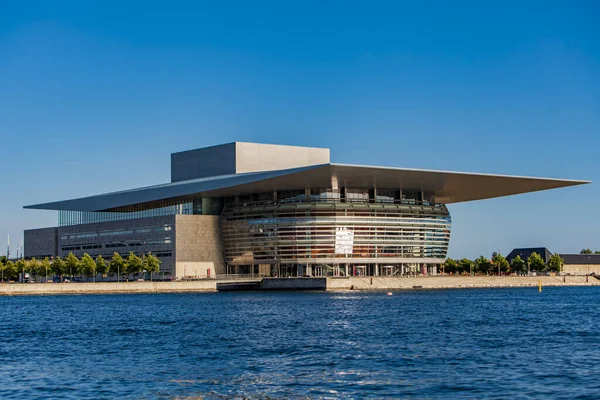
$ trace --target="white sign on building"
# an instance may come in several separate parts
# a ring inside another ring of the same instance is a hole
[[[336,229],[335,254],[353,254],[353,246],[354,236],[354,232],[345,227],[340,227]]]

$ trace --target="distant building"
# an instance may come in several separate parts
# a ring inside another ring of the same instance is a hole
[[[425,274],[436,274],[438,267],[445,262],[450,237],[451,219],[447,204],[485,199],[589,183],[582,181],[354,165],[330,163],[330,149],[237,142],[171,154],[171,183],[24,207],[58,211],[58,227],[25,230],[25,257],[64,256],[71,252],[80,257],[85,253],[111,258],[115,251],[125,257],[131,251],[137,254],[151,252],[162,260],[161,271],[173,279],[222,275],[241,275],[264,276],[277,275],[300,276],[394,275],[409,271]],[[398,148],[397,155],[401,158],[406,149]]]
[[[547,248],[543,247],[536,247],[534,248],[517,248],[512,250],[506,257],[509,262],[518,256],[524,261],[526,262],[530,255],[535,252],[541,256],[544,262],[544,263],[548,263],[552,254]]]
[[[600,275],[600,254],[559,254],[564,261],[563,272],[570,275],[578,275],[595,274]]]

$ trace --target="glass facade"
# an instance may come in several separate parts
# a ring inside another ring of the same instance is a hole
[[[222,199],[207,198],[201,198],[188,198],[181,200],[168,200],[144,204],[138,204],[111,210],[94,212],[78,211],[59,211],[58,218],[58,226],[69,226],[105,222],[120,221],[152,217],[156,217],[182,214],[187,215],[220,215],[223,207],[223,203]]]
[[[337,200],[288,203],[286,201],[266,204],[259,202],[242,206],[230,205],[225,208],[221,220],[223,244],[226,262],[231,265],[274,263],[280,264],[367,263],[401,263],[416,259],[440,260],[446,257],[450,236],[451,218],[445,205],[413,200],[408,204],[401,200],[396,202],[387,198],[380,202],[367,200],[368,193],[356,191],[359,196],[353,196],[345,202]]]
[[[128,212],[124,211],[116,212],[95,212],[73,211],[59,211],[59,226],[68,226],[95,223],[128,220],[142,218],[164,216],[182,214],[194,214],[193,202],[185,202],[183,203],[158,208]]]
[[[136,204],[97,212],[59,211],[59,226],[63,227],[108,222],[177,215],[220,215],[220,236],[225,264],[236,269],[259,265],[276,265],[300,269],[307,275],[343,268],[346,274],[378,274],[418,267],[420,263],[439,264],[446,257],[450,236],[451,218],[445,205],[436,203],[433,193],[416,190],[405,190],[394,188],[321,187],[281,191],[262,192],[223,198],[203,198],[198,196]],[[100,254],[109,258],[114,251],[126,255],[130,250],[139,253],[150,251],[165,258],[172,257],[175,241],[174,224],[148,225],[149,221],[119,223],[101,230],[96,226],[63,229],[60,233],[59,252],[64,255],[71,251],[78,255],[88,252],[92,255]]]
[[[172,263],[169,259],[173,255],[174,235],[174,225],[170,223],[164,223],[153,225],[136,225],[135,221],[122,228],[104,229],[93,229],[99,225],[85,227],[86,231],[80,230],[73,232],[68,231],[72,229],[79,229],[83,227],[64,227],[59,232],[59,240],[58,255],[65,257],[69,252],[73,252],[76,256],[81,257],[85,252],[94,257],[101,254],[105,259],[110,260],[115,252],[126,258],[131,250],[138,255],[151,252],[163,262],[164,271],[172,269]]]

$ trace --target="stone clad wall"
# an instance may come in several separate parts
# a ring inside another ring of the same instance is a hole
[[[182,278],[184,275],[189,276],[193,275],[192,271],[199,271],[199,269],[190,267],[201,265],[201,275],[206,274],[207,263],[213,263],[214,267],[211,270],[211,275],[218,274],[225,274],[226,271],[221,241],[220,226],[220,217],[209,215],[176,215],[175,222],[176,239],[175,246],[176,272],[178,278]]]

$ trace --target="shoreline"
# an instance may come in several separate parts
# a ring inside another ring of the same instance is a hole
[[[320,290],[332,292],[363,291],[385,291],[463,289],[537,287],[541,282],[542,287],[573,286],[600,286],[600,281],[592,276],[568,276],[564,277],[560,276],[531,276],[527,277],[505,276],[430,276],[428,277],[338,277],[316,278],[265,278],[269,283],[270,291]],[[218,293],[217,284],[254,281],[259,282],[259,277],[254,279],[185,281],[161,282],[109,282],[87,283],[68,283],[0,284],[0,296],[25,295],[84,294],[110,294],[193,293]],[[316,289],[306,283],[319,281],[322,286]]]

